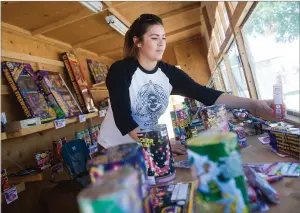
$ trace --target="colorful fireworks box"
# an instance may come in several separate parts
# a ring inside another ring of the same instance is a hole
[[[76,137],[77,139],[81,139],[85,141],[86,145],[88,148],[90,156],[92,157],[92,154],[98,151],[97,140],[96,143],[91,143],[96,141],[92,141],[92,139],[90,133],[88,129],[86,129],[81,131],[80,131],[76,133]]]
[[[9,188],[8,182],[8,178],[7,174],[6,169],[2,169],[4,170],[1,170],[1,192],[2,192]]]
[[[97,141],[100,130],[99,126],[95,126],[93,127],[92,127],[88,129],[89,131],[90,136],[92,144],[96,145],[97,143]]]
[[[88,147],[91,146],[92,142],[91,144],[91,140],[89,132],[86,128],[85,130],[80,131],[76,133],[76,137],[77,139],[81,139],[85,141],[85,142]]]
[[[89,112],[93,112],[97,111],[94,105],[93,99],[92,99],[88,89],[88,84],[83,73],[79,63],[75,55],[71,53],[62,53],[62,58],[63,60],[71,80],[74,87],[77,98],[78,98],[79,104],[85,113]]]
[[[192,213],[193,211],[193,199],[194,185],[191,181],[186,183],[179,183],[167,185],[153,186],[150,190],[150,196],[151,202],[150,206],[152,206],[152,210],[147,210],[146,208],[146,212],[161,213],[167,212],[174,213]]]
[[[52,151],[49,149],[45,149],[45,150],[41,152],[35,153],[35,159],[37,164],[37,168],[42,171],[43,170],[47,169],[47,168],[51,167],[51,165],[53,161]]]
[[[96,61],[90,60],[92,59],[87,59],[87,63],[91,73],[92,73],[93,77],[95,81],[95,83],[100,83],[105,82],[106,76],[108,72],[106,65],[102,63]]]
[[[72,117],[78,115],[82,113],[81,109],[74,97],[67,86],[65,82],[59,73],[52,72],[41,70],[39,71],[38,72],[38,79],[37,83],[40,90],[43,94],[48,102],[50,102],[61,108],[64,113],[66,117]]]
[[[54,109],[50,107],[48,102],[46,100],[43,95],[39,90],[36,84],[37,77],[35,73],[32,69],[30,64],[24,63],[13,62],[3,61],[2,64],[2,70],[11,88],[22,108],[27,118],[40,117],[42,123],[44,123],[56,119],[56,113]]]

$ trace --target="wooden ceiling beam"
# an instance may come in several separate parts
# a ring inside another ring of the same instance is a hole
[[[108,11],[117,18],[125,25],[128,27],[132,26],[131,25],[131,24],[126,17],[125,17],[118,12],[118,10],[117,10],[113,7],[111,2],[109,1],[103,1],[103,4],[107,6],[108,7]]]
[[[97,13],[93,13],[89,11],[85,10],[80,10],[79,12],[72,14],[63,19],[59,20],[60,21],[54,22],[49,24],[31,31],[32,35],[37,35],[45,33],[56,29],[64,26],[78,21],[83,19],[99,14]]]
[[[131,2],[129,1],[124,1],[120,2],[116,1],[115,3],[115,1],[112,3],[114,8],[119,9],[117,8],[125,5]]]
[[[199,27],[201,25],[199,21],[198,23],[193,24],[183,28],[176,30],[166,34],[167,38],[169,37],[185,31],[192,29],[196,27]],[[200,32],[200,27],[199,29],[199,34]]]
[[[70,15],[63,19],[58,21],[39,28],[32,31],[32,35],[37,35],[45,33],[56,29],[75,22],[88,18],[92,16],[98,15],[100,13],[94,13],[88,10],[84,9]],[[103,5],[103,8],[101,12],[102,12],[108,9],[109,8],[105,5]],[[84,7],[83,4],[82,7]]]
[[[171,17],[182,13],[194,11],[192,10],[199,10],[199,14],[200,12],[201,2],[196,2],[198,3],[192,4],[190,5],[185,7],[174,10],[160,15],[159,17],[164,20]]]
[[[113,37],[113,36],[117,33],[113,31],[113,32],[97,36],[94,37],[90,39],[82,41],[78,43],[71,45],[75,48],[83,47],[97,42],[104,41]],[[188,11],[196,9],[200,9],[200,3],[196,3],[183,8],[166,13],[162,16],[165,18]],[[187,30],[192,29],[195,27],[196,27],[200,26],[200,22],[195,24],[194,24],[178,30],[172,32],[166,35],[168,36],[172,36],[178,33],[180,33]],[[106,2],[107,7],[111,9],[111,2]],[[107,53],[102,53],[105,54]]]
[[[117,34],[117,32],[115,31],[112,32],[100,35],[94,37],[77,43],[72,45],[75,49],[76,48],[87,46],[94,43],[106,40],[111,38]]]
[[[188,26],[171,32],[167,34],[167,37],[176,35],[177,34],[200,26],[200,22],[199,22],[195,24],[193,24]],[[97,54],[100,56],[110,55],[118,53],[122,51],[123,51],[122,47],[120,47],[118,48]],[[200,30],[199,33],[200,35]],[[172,43],[174,43],[173,41]]]

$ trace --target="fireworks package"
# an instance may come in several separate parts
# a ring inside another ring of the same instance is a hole
[[[6,169],[2,169],[4,170],[1,170],[1,192],[6,191],[4,190],[8,189],[9,185],[8,187],[8,179]]]
[[[249,184],[253,187],[259,190],[263,196],[264,195],[268,200],[268,201],[274,204],[278,204],[280,203],[279,196],[278,192],[270,185],[266,179],[261,176],[251,168],[249,167],[244,167],[244,170]]]
[[[38,169],[40,170],[44,170],[50,167],[51,167],[51,166],[53,159],[52,153],[50,149],[47,149],[41,152],[35,153],[35,158],[37,165]]]
[[[287,177],[299,177],[300,175],[300,164],[295,162],[276,162],[272,163],[244,163],[243,165],[244,169],[246,167],[251,167],[255,172],[262,173],[269,176],[277,176],[281,175]]]

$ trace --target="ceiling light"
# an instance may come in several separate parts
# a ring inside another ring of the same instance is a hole
[[[119,20],[113,15],[109,15],[111,16],[106,16],[106,18],[105,18],[107,23],[113,28],[120,33],[120,34],[125,35],[128,30],[128,27],[126,26]]]
[[[101,2],[99,1],[81,1],[79,2],[90,10],[95,13],[97,13],[101,11],[102,11],[103,6]]]

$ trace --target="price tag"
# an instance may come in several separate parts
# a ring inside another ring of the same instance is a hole
[[[106,110],[100,110],[99,113],[99,117],[104,117],[106,114]]]
[[[65,119],[58,119],[60,120],[55,120],[54,122],[56,130],[57,129],[65,127],[66,125]]]
[[[9,204],[14,201],[18,199],[18,193],[16,187],[12,187],[14,188],[8,189],[4,192],[5,200],[6,198],[6,203]]]
[[[86,118],[85,114],[81,114],[80,116],[79,114],[79,122],[81,123],[86,122]]]

